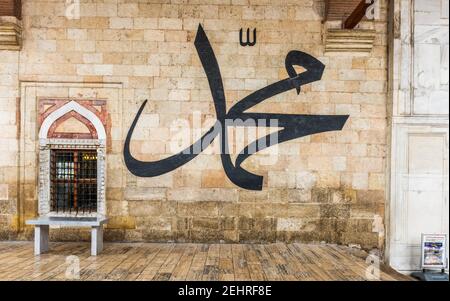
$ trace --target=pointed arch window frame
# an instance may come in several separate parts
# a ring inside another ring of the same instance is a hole
[[[43,121],[40,127],[38,136],[39,138],[39,206],[38,210],[40,216],[73,216],[106,217],[106,152],[107,136],[105,128],[100,118],[93,112],[74,100],[71,100],[48,115]],[[51,201],[50,188],[51,182],[50,178],[51,158],[51,149],[74,149],[97,150],[97,211],[89,213],[57,212],[51,211]],[[97,135],[97,139],[78,139],[54,138],[48,137],[51,131],[51,127],[59,120],[71,112],[75,112],[87,120],[95,129]]]

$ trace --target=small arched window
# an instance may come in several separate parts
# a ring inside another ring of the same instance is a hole
[[[42,122],[39,133],[41,166],[40,167],[41,184],[40,193],[40,215],[85,215],[89,216],[96,215],[105,215],[104,197],[105,193],[105,163],[104,156],[106,149],[105,113],[85,101],[62,101],[47,101],[42,105],[47,105],[41,113]],[[94,102],[104,110],[106,106],[98,100]],[[41,202],[45,204],[41,206]]]

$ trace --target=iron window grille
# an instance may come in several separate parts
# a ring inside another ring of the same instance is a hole
[[[51,150],[51,170],[50,174],[51,180],[50,192],[51,196],[51,211],[59,213],[89,213],[97,211],[97,152],[85,150]]]

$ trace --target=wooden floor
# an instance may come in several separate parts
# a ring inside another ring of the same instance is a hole
[[[29,242],[0,242],[0,280],[70,280],[77,274],[81,280],[228,280],[269,280],[273,281],[284,280],[291,281],[306,280],[366,280],[366,271],[368,267],[365,261],[350,254],[346,248],[332,245],[276,244],[260,245],[238,244],[177,244],[107,243],[101,255],[97,257],[90,256],[89,243],[50,243],[50,252],[39,256],[33,256],[33,244]],[[381,280],[409,280],[404,276],[387,270],[382,267]],[[79,274],[70,272],[75,271],[79,268]]]

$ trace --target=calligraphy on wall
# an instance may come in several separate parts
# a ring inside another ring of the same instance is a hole
[[[253,33],[253,40],[251,40],[250,35],[250,28],[247,28],[246,35],[246,40],[244,43],[243,34],[243,29],[241,28],[239,32],[239,37],[240,45],[244,47],[246,46],[250,46],[251,47],[256,45],[257,39],[257,32],[256,28],[254,28]]]
[[[216,111],[217,121],[198,141],[179,153],[158,161],[149,162],[136,159],[131,153],[130,144],[137,123],[147,103],[147,99],[143,102],[136,115],[127,134],[124,146],[124,159],[126,166],[131,173],[139,177],[156,177],[170,172],[184,165],[192,160],[209,146],[218,135],[220,142],[220,156],[225,173],[234,184],[242,188],[250,190],[262,190],[263,182],[263,177],[249,172],[242,167],[243,162],[256,153],[274,145],[313,134],[341,130],[349,117],[348,115],[308,115],[296,114],[250,113],[246,111],[265,100],[290,90],[294,89],[300,94],[302,86],[320,80],[324,71],[325,67],[319,60],[308,54],[300,51],[290,51],[287,55],[285,61],[285,67],[289,77],[274,83],[254,92],[237,102],[227,112],[224,88],[220,68],[212,47],[203,28],[199,25],[194,44],[208,80]],[[243,120],[245,125],[247,120],[253,121],[252,125],[262,120],[270,126],[270,120],[277,120],[277,127],[282,129],[252,142],[244,148],[233,162],[228,150],[228,127],[236,120]],[[295,70],[295,66],[303,67],[306,71],[299,73]]]

